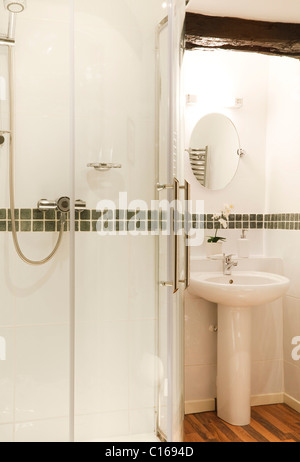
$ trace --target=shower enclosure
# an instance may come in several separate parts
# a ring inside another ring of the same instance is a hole
[[[2,297],[0,308],[0,441],[183,441],[183,380],[182,339],[183,293],[188,277],[188,256],[184,237],[174,235],[174,211],[161,206],[177,197],[182,203],[188,198],[188,188],[184,181],[180,154],[182,150],[180,103],[181,38],[185,8],[185,0],[29,0],[17,2],[1,1],[0,8],[0,285]],[[60,235],[59,247],[50,261],[42,262],[55,248]],[[13,238],[14,233],[25,259],[21,258]],[[10,2],[21,12],[8,12]],[[12,146],[14,157],[13,170],[11,163]],[[31,260],[44,263],[33,265]]]

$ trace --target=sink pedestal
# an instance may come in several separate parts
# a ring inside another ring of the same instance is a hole
[[[251,410],[250,405],[251,365],[251,307],[265,304],[275,300],[283,295],[289,287],[289,279],[283,276],[270,273],[251,271],[246,272],[240,271],[234,271],[232,275],[225,275],[220,272],[193,273],[188,290],[191,294],[218,304],[218,336],[217,359],[217,413],[220,418],[231,424],[241,426],[248,425],[250,421]]]
[[[241,426],[249,424],[251,410],[250,406],[251,386],[251,307],[237,307],[227,306],[218,304],[218,332],[217,355],[217,413],[218,417],[231,424]]]

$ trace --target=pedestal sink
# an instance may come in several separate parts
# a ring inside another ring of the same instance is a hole
[[[289,286],[289,279],[280,275],[265,272],[245,271],[233,271],[232,275],[226,276],[219,272],[200,273],[195,272],[191,274],[190,286],[188,290],[191,294],[218,304],[218,335],[217,358],[217,413],[220,418],[234,425],[242,426],[250,424],[250,399],[251,393],[250,389],[251,379],[251,307],[268,303],[282,296],[287,290]]]

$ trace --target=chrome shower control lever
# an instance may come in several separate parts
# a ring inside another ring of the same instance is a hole
[[[76,200],[75,203],[75,210],[79,211],[80,212],[86,209],[86,202],[82,200]]]
[[[62,197],[57,200],[57,210],[61,212],[66,213],[70,211],[70,198],[68,197]]]
[[[57,202],[55,201],[51,201],[46,199],[42,199],[38,202],[37,207],[38,209],[42,211],[45,211],[53,209],[57,209]]]
[[[44,211],[53,210],[57,210],[61,212],[66,213],[70,211],[70,198],[68,197],[60,197],[60,198],[56,200],[52,200],[42,199],[38,202],[37,207],[39,210]],[[79,211],[79,212],[83,211],[86,207],[86,202],[82,200],[76,200],[75,203],[75,210]]]

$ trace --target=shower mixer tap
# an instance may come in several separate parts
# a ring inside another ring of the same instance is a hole
[[[42,199],[38,202],[37,207],[40,211],[57,210],[61,212],[66,213],[70,211],[70,198],[68,197],[60,197],[60,198],[56,200],[52,200]],[[86,202],[82,200],[76,200],[75,203],[75,210],[82,212],[86,207]]]

